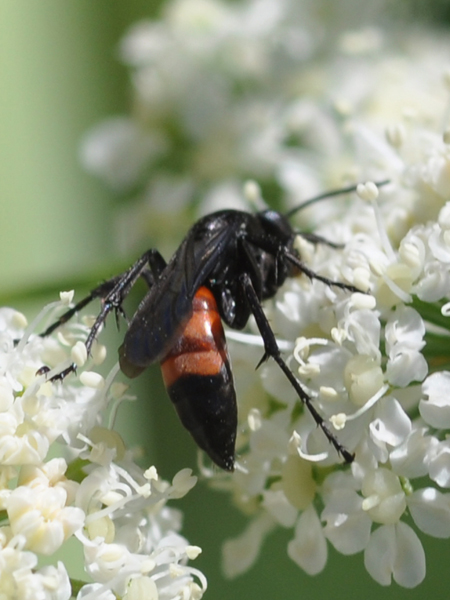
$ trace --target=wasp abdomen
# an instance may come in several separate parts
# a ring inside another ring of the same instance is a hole
[[[198,444],[218,466],[227,470],[234,470],[234,454],[237,423],[237,414],[236,399],[226,342],[221,320],[214,296],[208,288],[202,287],[195,293],[192,315],[174,344],[161,363],[162,375],[170,397],[182,422]]]

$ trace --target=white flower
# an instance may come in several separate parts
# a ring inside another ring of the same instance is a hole
[[[369,540],[372,521],[367,512],[363,510],[363,499],[357,492],[355,482],[346,475],[341,476],[337,473],[329,476],[324,484],[331,487],[321,518],[325,521],[324,534],[338,551],[344,554],[351,554],[361,551],[366,547]]]
[[[196,479],[187,468],[175,475],[172,484],[159,479],[155,467],[144,472],[133,463],[119,435],[99,426],[108,402],[125,398],[126,385],[112,386],[117,367],[106,377],[89,370],[94,359],[82,352],[89,328],[75,322],[67,324],[49,338],[37,336],[38,325],[49,312],[65,310],[72,299],[63,294],[61,302],[48,306],[29,327],[21,315],[9,309],[0,309],[0,504],[5,513],[5,524],[0,530],[0,596],[8,598],[67,600],[72,596],[72,584],[62,562],[37,570],[40,556],[54,557],[67,538],[75,537],[84,550],[87,569],[94,583],[81,586],[78,598],[115,598],[118,594],[133,597],[140,585],[156,598],[180,596],[200,600],[206,587],[206,580],[201,572],[186,564],[201,552],[180,535],[181,519],[179,512],[166,506],[168,500],[181,498],[195,485]],[[82,374],[60,382],[53,382],[50,378],[69,366],[75,359]],[[62,450],[73,461],[69,466],[63,457],[49,459],[49,453]]]
[[[33,600],[37,598],[41,598],[51,600],[68,600],[71,596],[71,586],[68,574],[62,562],[59,561],[56,567],[51,565],[42,568],[32,573],[31,577],[25,578],[22,582],[22,587],[17,596],[26,600]]]
[[[414,478],[424,476],[428,471],[426,460],[432,450],[438,443],[434,437],[430,436],[426,436],[426,428],[413,429],[407,437],[389,453],[389,460],[395,473],[401,476],[409,478]]]
[[[406,503],[405,494],[401,487],[399,479],[390,471],[383,468],[367,472],[362,482],[361,491],[365,498],[362,504],[362,509],[366,511],[370,518],[375,522],[386,524],[394,523],[398,522],[406,507]]]
[[[432,374],[423,382],[422,387],[423,392],[426,398],[420,401],[419,407],[421,415],[428,424],[439,429],[446,429],[450,427],[450,398],[448,392],[450,388],[450,372],[445,371]]]
[[[149,134],[144,132],[130,119],[123,117],[114,117],[103,123],[89,133],[82,142],[81,157],[83,165],[89,170],[105,179],[110,186],[120,191],[133,185],[148,163],[156,159],[164,149],[165,144],[163,139],[156,134]]]
[[[301,510],[305,509],[310,505],[314,498],[317,487],[313,477],[312,468],[312,464],[297,454],[291,454],[286,459],[282,468],[280,485],[284,496],[288,503],[293,507]]]
[[[266,490],[263,494],[263,498],[262,505],[267,511],[277,522],[279,524],[285,527],[292,527],[296,520],[298,512],[293,504],[291,503],[283,490],[272,489],[274,490]],[[307,506],[310,503],[306,503]]]
[[[20,538],[13,537],[8,527],[1,527],[0,532],[0,595],[6,599],[20,598],[26,600],[34,600],[39,597],[45,600],[68,600],[71,596],[71,588],[68,575],[62,562],[58,562],[57,567],[49,566],[37,569],[37,557],[33,552],[24,551]]]
[[[0,462],[5,465],[40,464],[46,456],[49,449],[49,440],[46,432],[37,427],[34,427],[32,421],[26,425],[25,423],[26,417],[22,399],[17,399],[13,406],[6,412],[0,413]]]
[[[428,450],[424,459],[430,478],[440,486],[445,488],[450,487],[450,442],[448,438],[444,441],[440,441],[435,437],[433,436],[429,444]]]
[[[425,533],[434,537],[450,538],[450,498],[448,494],[443,494],[434,488],[425,488],[412,493],[408,498],[408,507],[417,526]]]
[[[449,397],[450,380],[442,365],[448,364],[450,277],[450,165],[448,120],[448,73],[443,83],[442,66],[448,61],[449,41],[435,32],[407,31],[389,33],[376,29],[347,30],[354,4],[338,3],[339,22],[324,24],[333,34],[323,38],[324,21],[318,21],[307,5],[294,0],[242,0],[230,4],[216,0],[175,0],[166,4],[160,20],[134,25],[121,43],[121,57],[131,70],[135,111],[126,121],[127,135],[118,135],[113,124],[90,139],[104,159],[88,158],[89,166],[115,185],[134,185],[138,191],[119,215],[122,248],[129,249],[152,232],[154,239],[182,239],[188,210],[194,206],[203,214],[221,208],[249,209],[250,197],[283,206],[297,205],[304,198],[350,181],[362,182],[353,198],[316,204],[303,211],[307,226],[342,249],[298,237],[295,248],[307,266],[324,277],[356,286],[362,293],[351,294],[303,276],[290,278],[264,308],[288,363],[331,432],[356,459],[343,474],[340,459],[275,364],[262,364],[257,382],[253,372],[262,352],[254,322],[250,321],[248,333],[235,333],[232,354],[240,407],[235,474],[216,477],[204,468],[213,485],[226,489],[251,520],[241,535],[224,543],[224,565],[229,577],[245,571],[256,561],[263,539],[277,526],[295,530],[286,552],[307,573],[318,573],[327,562],[327,539],[342,554],[363,552],[366,569],[378,583],[416,587],[425,577],[425,556],[414,529],[439,537],[450,537],[446,488],[450,487]],[[121,529],[122,507],[140,506],[145,492],[152,502],[163,489],[136,476],[134,487],[113,465],[114,448],[93,448],[89,457],[98,463],[78,489],[78,505],[95,516],[86,531],[91,535],[93,562],[105,578],[109,568],[107,544],[111,544],[111,561],[129,567],[134,587],[155,595],[151,569],[140,578],[130,528]],[[0,404],[8,414],[15,383],[9,379],[0,383]],[[183,473],[171,489],[172,498],[191,486],[191,477]],[[260,190],[241,191],[244,178],[258,181]],[[145,179],[144,169],[155,165],[155,157],[162,168]],[[120,580],[121,593],[128,583],[115,567],[110,569]],[[117,159],[124,164],[111,177],[111,164]],[[96,407],[106,398],[97,387]],[[408,510],[414,520],[410,527],[404,521]],[[57,423],[47,433],[48,440],[58,430]],[[112,154],[104,141],[112,136]],[[378,189],[374,181],[390,180]],[[97,585],[91,593],[107,593]],[[170,232],[160,226],[168,220]],[[315,506],[324,506],[319,518]]]
[[[425,333],[425,326],[419,314],[409,307],[401,306],[388,321],[385,328],[386,350],[389,360],[386,369],[386,374],[389,382],[393,385],[404,387],[413,381],[422,381],[426,376],[428,368],[425,358],[420,352],[425,344],[423,337]]]
[[[12,531],[16,535],[22,535],[25,539],[25,547],[35,552],[47,555],[52,554],[61,546],[63,542],[84,524],[84,512],[77,508],[66,506],[67,494],[62,488],[52,488],[44,489],[40,487],[33,489],[21,485],[12,492],[6,504],[6,508]]]
[[[366,568],[372,577],[382,585],[390,585],[392,576],[400,586],[411,588],[422,582],[425,576],[425,555],[419,539],[412,529],[404,523],[400,522],[395,525],[385,525],[376,530],[372,535],[364,555],[364,561]]]
[[[75,481],[68,479],[65,475],[67,468],[67,462],[62,458],[55,458],[50,460],[46,463],[39,466],[26,465],[22,466],[19,473],[18,484],[22,486],[26,486],[30,488],[38,488],[56,487],[64,489],[67,495],[67,502],[70,503],[73,501],[78,485]]]
[[[132,581],[144,575],[151,579],[159,594],[177,594],[194,586],[198,599],[206,588],[206,580],[200,572],[186,565],[187,560],[198,555],[178,532],[181,525],[178,513],[172,509],[165,507],[167,500],[184,496],[196,481],[187,469],[175,475],[172,486],[159,479],[154,468],[149,473],[150,478],[145,478],[133,464],[127,464],[127,471],[111,462],[106,466],[98,466],[83,480],[77,492],[76,503],[89,513],[86,522],[85,532],[78,536],[84,546],[86,567],[92,578],[103,585],[94,589],[93,594],[109,589],[120,595],[124,595]],[[153,586],[148,582],[141,585],[146,589]],[[200,584],[195,582],[194,577],[199,579]]]
[[[323,570],[327,560],[327,549],[325,537],[318,517],[311,505],[309,508],[304,511],[298,520],[295,529],[295,538],[288,543],[287,551],[289,557],[310,575],[314,575]]]
[[[223,569],[226,576],[233,577],[244,572],[250,568],[257,558],[261,548],[262,542],[270,531],[274,528],[274,521],[269,515],[262,513],[260,516],[253,520],[242,534],[237,538],[227,540],[223,545],[222,553],[223,555]]]

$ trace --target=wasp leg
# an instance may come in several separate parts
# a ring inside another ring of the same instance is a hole
[[[345,247],[345,244],[337,243],[331,241],[323,237],[313,233],[303,232],[298,232],[297,236],[298,235],[310,242],[314,244],[323,244],[329,247],[336,249],[341,249]]]
[[[137,281],[146,271],[149,265],[152,267],[152,272],[159,272],[160,262],[164,260],[157,250],[151,249],[143,254],[126,272],[117,278],[114,286],[110,292],[104,297],[102,309],[92,327],[85,344],[89,355],[91,348],[100,328],[105,321],[109,313],[113,310],[121,310],[122,303]],[[152,278],[145,276],[147,284],[151,285],[154,280],[154,274]]]
[[[347,463],[351,463],[354,457],[336,438],[326,425],[323,418],[313,405],[312,400],[302,387],[300,383],[289,368],[283,359],[274,334],[271,328],[252,283],[250,276],[246,272],[240,276],[240,281],[264,343],[265,353],[259,365],[270,357],[274,359],[288,379],[301,400],[305,405],[314,419],[317,425],[321,429],[328,440]]]
[[[339,281],[335,281],[328,278],[320,275],[314,271],[305,266],[303,262],[297,257],[293,254],[286,250],[285,250],[284,254],[287,260],[288,260],[297,267],[300,271],[306,275],[311,279],[315,279],[327,285],[335,287],[354,293],[358,293],[367,294],[367,291],[363,291],[352,285],[343,283]]]
[[[55,330],[69,321],[74,315],[80,311],[96,298],[104,298],[113,288],[120,276],[111,279],[103,283],[96,288],[90,291],[89,295],[81,300],[62,315],[44,331],[40,333],[40,337],[47,337]]]
[[[151,249],[143,254],[126,272],[103,283],[93,290],[89,294],[64,314],[44,331],[39,335],[43,337],[48,336],[56,329],[67,322],[79,311],[96,298],[102,298],[102,308],[91,329],[85,343],[88,355],[101,327],[112,310],[116,310],[116,320],[119,313],[123,314],[122,303],[141,275],[149,287],[153,285],[157,277],[166,264],[162,256],[157,250]],[[51,380],[61,380],[76,369],[76,365],[72,364],[58,374],[51,378]]]

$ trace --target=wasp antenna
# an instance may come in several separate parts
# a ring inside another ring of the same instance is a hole
[[[286,213],[285,212],[285,217],[290,218],[295,214],[301,210],[311,205],[321,201],[329,198],[347,193],[355,192],[357,188],[358,184],[347,187],[329,191],[321,194],[317,196],[313,197],[293,208]],[[377,187],[381,187],[391,182],[387,179],[379,182],[374,182]]]

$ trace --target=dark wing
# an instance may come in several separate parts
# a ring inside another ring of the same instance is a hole
[[[199,287],[205,282],[235,234],[235,229],[225,222],[218,220],[214,228],[205,230],[203,235],[199,235],[195,227],[191,230],[161,274],[157,282],[148,292],[142,301],[131,321],[123,343],[119,350],[120,364],[122,371],[129,377],[136,376],[152,363],[162,360],[175,341],[181,330],[192,314],[192,300]]]

